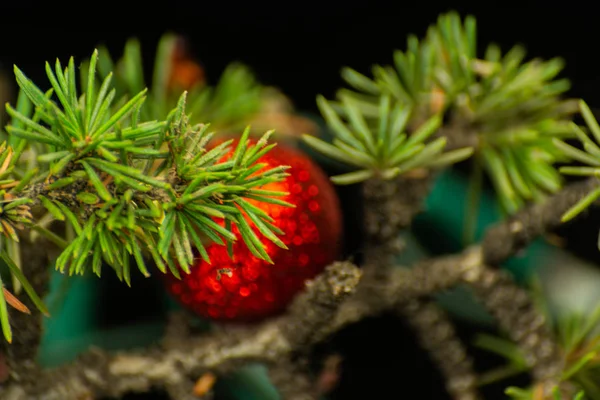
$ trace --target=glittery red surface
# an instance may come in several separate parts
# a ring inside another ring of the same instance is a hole
[[[230,259],[225,246],[214,244],[206,246],[212,264],[199,259],[189,275],[182,274],[182,281],[168,275],[167,284],[168,291],[184,306],[201,316],[214,320],[251,321],[274,315],[285,309],[296,294],[304,288],[305,281],[314,277],[327,265],[335,260],[339,253],[342,231],[342,219],[338,198],[327,176],[309,157],[295,149],[279,144],[258,161],[272,166],[291,165],[290,174],[283,182],[268,185],[263,188],[291,193],[282,199],[296,205],[296,209],[260,202],[252,202],[275,219],[274,224],[285,232],[281,239],[289,249],[282,249],[265,239],[266,250],[275,264],[270,264],[253,256],[241,238],[234,245],[234,258]],[[231,276],[221,275],[221,280],[217,279],[217,271],[223,268],[231,268]]]

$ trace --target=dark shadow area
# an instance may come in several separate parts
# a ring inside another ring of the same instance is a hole
[[[364,399],[368,398],[379,399],[387,398],[391,393],[400,398],[447,400],[452,399],[445,390],[443,378],[425,351],[417,343],[417,339],[410,327],[401,319],[392,315],[383,315],[379,317],[366,319],[343,330],[315,350],[315,359],[319,360],[328,354],[339,353],[343,359],[339,386],[328,396],[328,400]],[[480,327],[458,320],[453,320],[458,337],[462,339],[474,361],[475,369],[479,371],[486,371],[502,365],[503,359],[472,346],[475,335],[483,333]],[[496,400],[505,399],[504,389],[509,385],[526,386],[529,380],[528,376],[521,376],[502,381],[497,384],[490,384],[481,390],[486,400]],[[495,334],[491,331],[484,333]]]
[[[119,399],[109,398],[99,399],[102,400],[169,400],[169,396],[165,393],[160,391],[155,391],[157,392],[153,392],[138,394],[133,393],[127,394]]]

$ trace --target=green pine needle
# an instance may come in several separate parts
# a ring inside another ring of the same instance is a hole
[[[4,285],[0,276],[0,323],[4,337],[10,344],[12,341],[12,331],[10,323],[7,305],[4,294],[2,289]]]
[[[156,71],[157,93],[145,89],[139,43],[132,39],[127,45],[123,59],[114,64],[104,49],[97,50],[79,70],[71,57],[65,68],[58,59],[53,66],[46,64],[46,73],[52,89],[44,92],[15,67],[15,74],[20,93],[17,106],[5,106],[11,119],[6,129],[10,139],[0,145],[0,184],[9,187],[12,195],[1,202],[2,234],[18,246],[18,230],[27,227],[62,248],[55,264],[57,271],[79,276],[89,271],[100,277],[104,265],[109,265],[119,279],[130,285],[133,267],[146,277],[152,275],[146,259],[151,259],[159,271],[180,277],[180,270],[188,273],[195,262],[195,251],[209,263],[207,245],[226,245],[230,252],[234,241],[244,242],[255,256],[272,262],[263,242],[263,238],[285,249],[285,245],[278,236],[284,233],[273,223],[272,217],[246,199],[292,207],[284,198],[288,193],[262,190],[264,185],[283,180],[288,174],[286,166],[268,167],[258,161],[276,145],[269,143],[270,131],[255,143],[250,142],[251,129],[247,126],[234,149],[230,140],[209,149],[214,133],[208,130],[209,123],[193,123],[190,116],[213,116],[218,124],[236,125],[256,111],[262,100],[262,87],[255,82],[247,69],[238,65],[229,67],[215,89],[206,97],[194,90],[175,96],[166,87],[167,69]],[[67,223],[66,237],[51,230],[46,223],[38,225],[30,210],[35,205],[42,205],[50,218]],[[11,273],[41,311],[47,312],[10,255],[1,254]],[[0,323],[6,338],[10,340],[11,331],[4,297],[0,295]],[[167,37],[162,43],[161,57],[167,58],[175,43]],[[240,231],[239,237],[233,233],[232,221]],[[231,160],[221,160],[233,151]],[[30,150],[27,159],[20,157]]]
[[[325,119],[335,134],[332,144],[311,135],[302,135],[303,140],[314,149],[328,157],[353,167],[359,170],[331,178],[337,184],[355,184],[374,177],[389,179],[418,168],[442,168],[470,157],[473,153],[473,148],[461,148],[448,153],[442,153],[446,143],[445,137],[429,141],[441,125],[441,115],[435,115],[428,119],[409,135],[404,130],[412,109],[400,102],[394,101],[387,95],[380,98],[378,119],[371,124],[367,123],[368,119],[350,98],[342,98],[342,112],[337,112],[321,95],[318,99],[318,104]]]

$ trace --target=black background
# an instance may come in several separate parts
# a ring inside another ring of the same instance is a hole
[[[518,43],[525,45],[531,57],[563,57],[567,64],[564,74],[572,80],[571,96],[584,98],[592,107],[600,107],[600,26],[594,2],[490,1],[392,1],[374,0],[361,2],[313,1],[292,2],[208,1],[171,1],[166,2],[115,2],[83,1],[76,3],[41,1],[2,2],[0,20],[0,68],[10,70],[15,63],[36,82],[45,85],[44,61],[65,60],[72,55],[79,59],[87,58],[98,43],[105,43],[113,55],[119,55],[127,38],[137,36],[141,41],[145,60],[152,61],[157,40],[166,30],[181,33],[189,39],[195,56],[204,64],[209,80],[214,81],[229,62],[240,61],[252,67],[263,83],[277,86],[290,96],[300,110],[315,111],[315,96],[320,93],[330,97],[342,83],[338,73],[345,64],[366,73],[372,64],[391,62],[393,49],[404,48],[407,33],[422,35],[441,12],[452,10],[475,15],[478,22],[478,42],[481,49],[492,40],[505,50]],[[341,385],[332,397],[336,399],[381,399],[392,398],[415,399],[446,399],[440,378],[416,344],[410,332],[397,320],[390,317],[370,321],[342,332],[324,351],[342,351],[346,358]],[[490,392],[488,398],[503,398],[497,390],[495,396]],[[135,303],[129,302],[128,312],[133,312]],[[470,336],[469,327],[464,327],[464,336]],[[483,363],[494,362],[485,356]]]
[[[0,61],[5,69],[15,63],[31,77],[44,79],[43,61],[72,56],[79,58],[89,57],[97,43],[105,43],[114,55],[120,54],[126,39],[133,35],[141,39],[146,60],[152,60],[156,42],[162,33],[169,30],[184,34],[191,40],[195,54],[204,63],[210,78],[215,79],[227,63],[238,59],[252,67],[264,83],[279,86],[294,99],[300,109],[313,109],[316,93],[331,95],[340,84],[339,71],[345,64],[367,73],[372,63],[389,63],[394,48],[404,48],[407,33],[424,34],[428,25],[434,22],[439,13],[452,10],[475,15],[478,21],[478,40],[481,48],[491,41],[499,43],[505,51],[517,43],[525,44],[531,57],[563,57],[567,63],[565,74],[573,80],[572,95],[585,98],[591,105],[597,105],[600,86],[598,70],[600,26],[593,2],[491,1],[396,1],[374,0],[361,2],[321,1],[308,0],[299,2],[221,1],[171,1],[166,2],[92,1],[69,2],[33,1],[3,2],[0,29]]]

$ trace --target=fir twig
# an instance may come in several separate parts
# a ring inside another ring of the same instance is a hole
[[[446,388],[454,400],[471,400],[480,399],[476,385],[477,381],[472,362],[461,341],[456,335],[453,325],[443,310],[431,301],[416,299],[400,305],[399,312],[408,322],[415,331],[420,343],[430,354],[437,367],[444,376]]]
[[[254,144],[249,144],[249,127],[233,149],[230,141],[211,148],[209,142],[213,135],[205,124],[191,124],[186,109],[187,92],[182,94],[166,116],[151,120],[156,114],[142,112],[147,95],[139,62],[139,46],[131,41],[126,48],[124,84],[133,93],[120,102],[114,102],[116,89],[111,87],[112,73],[107,72],[101,84],[97,82],[96,71],[107,68],[96,50],[86,66],[83,88],[77,89],[77,71],[73,57],[64,68],[58,59],[52,67],[48,62],[45,69],[52,89],[45,93],[15,66],[15,75],[22,94],[16,107],[6,106],[11,122],[6,128],[12,140],[0,143],[0,256],[40,311],[46,313],[45,307],[20,271],[18,246],[20,231],[30,228],[63,248],[56,261],[56,268],[63,273],[82,275],[90,270],[100,277],[102,265],[109,265],[120,279],[130,285],[132,267],[148,278],[151,273],[146,261],[151,257],[159,271],[180,277],[180,271],[188,272],[196,257],[195,252],[208,261],[205,245],[209,240],[226,246],[239,238],[230,229],[239,227],[240,236],[256,257],[271,261],[252,225],[258,226],[260,234],[280,247],[286,247],[265,221],[269,216],[245,205],[245,196],[260,201],[278,201],[273,198],[287,193],[256,191],[266,184],[280,181],[287,176],[286,165],[262,170],[256,160],[274,147],[268,143],[270,131]],[[12,336],[3,289],[0,293],[0,321],[5,337],[10,341]],[[34,149],[40,150],[35,159],[41,165],[21,173],[23,151]],[[46,227],[52,219],[64,223],[75,235],[70,239],[62,237]],[[39,206],[47,213],[39,222],[35,211]]]
[[[491,265],[499,265],[516,252],[526,246],[534,239],[547,232],[551,232],[562,224],[562,215],[599,185],[598,179],[591,178],[586,180],[570,184],[558,193],[550,197],[544,202],[525,208],[507,219],[504,223],[493,226],[488,229],[483,240],[484,255],[485,263]]]

